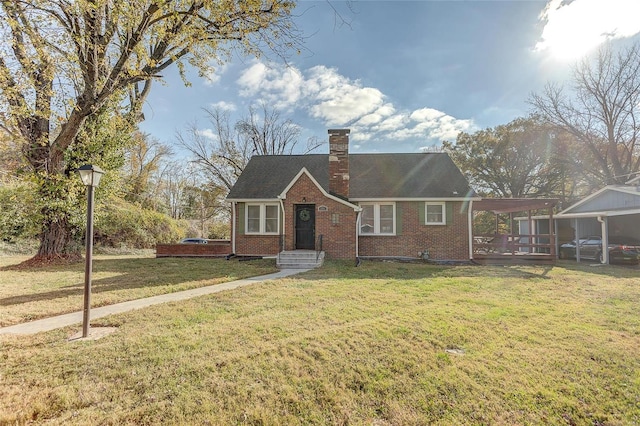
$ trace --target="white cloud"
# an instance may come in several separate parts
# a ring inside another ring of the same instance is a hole
[[[540,40],[536,45],[535,50],[540,51],[549,50],[555,56],[561,59],[573,60],[586,54],[590,50],[609,39],[630,37],[640,32],[640,0],[550,0],[539,18],[546,22]]]
[[[370,126],[378,123],[395,112],[395,109],[392,104],[387,103],[383,105],[371,113],[360,118],[355,124],[357,126]]]
[[[437,120],[445,115],[443,112],[430,108],[423,108],[413,112],[410,117],[412,120],[419,121],[433,121]]]
[[[372,127],[372,130],[378,132],[384,132],[395,131],[402,128],[405,128],[409,121],[407,115],[401,113],[389,117],[384,120],[375,126]]]
[[[267,72],[267,68],[265,64],[255,60],[253,64],[242,72],[237,82],[242,87],[241,94],[243,96],[254,96],[260,89],[262,81],[266,79]]]
[[[404,140],[412,138],[433,140],[438,143],[443,140],[450,140],[455,139],[460,132],[467,132],[475,129],[473,121],[457,119],[440,111],[429,108],[424,108],[413,112],[410,116],[411,122],[407,123],[403,126],[398,126],[396,130],[391,133],[390,137],[400,140]]]
[[[285,67],[269,66],[256,60],[251,66],[242,72],[240,77],[237,81],[241,88],[240,96],[251,97],[259,97],[273,104],[276,108],[285,109],[293,105],[300,100],[302,93],[302,85],[304,79],[300,71],[292,67]]]
[[[336,69],[319,66],[311,68],[305,93],[315,98],[317,102],[309,108],[312,116],[323,120],[328,125],[346,125],[374,111],[383,105],[384,96],[378,89],[362,86],[358,80],[351,80],[339,74]]]
[[[392,139],[405,142],[410,139],[437,142],[443,139],[455,138],[460,131],[467,131],[474,128],[473,121],[456,119],[439,110],[427,107],[411,111],[399,111],[379,89],[365,86],[358,80],[351,79],[340,74],[337,69],[323,66],[316,66],[303,71],[293,67],[268,66],[255,60],[241,75],[237,81],[242,96],[259,98],[267,101],[278,109],[293,108],[306,111],[309,116],[319,120],[327,127],[348,126],[352,129],[351,140],[362,144],[369,141]]]
[[[196,134],[197,134],[204,137],[205,138],[215,140],[217,139],[217,135],[214,131],[213,129],[207,128],[206,129],[196,130]]]
[[[237,108],[235,104],[231,102],[221,101],[213,103],[209,103],[209,107],[213,109],[217,109],[223,111],[235,111]]]

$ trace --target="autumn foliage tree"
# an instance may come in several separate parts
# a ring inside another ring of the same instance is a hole
[[[512,198],[556,196],[569,199],[575,190],[575,180],[571,173],[570,165],[566,162],[566,155],[572,142],[572,138],[535,116],[524,118],[518,118],[507,124],[478,131],[472,134],[461,132],[455,142],[443,142],[443,148],[466,175],[477,192],[487,196]]]
[[[232,51],[253,55],[267,49],[283,55],[299,41],[290,17],[294,3],[283,0],[0,0],[0,36],[4,41],[0,46],[0,118],[2,130],[20,142],[22,152],[39,184],[43,221],[38,257],[45,257],[72,254],[74,231],[69,209],[79,190],[72,163],[88,160],[75,155],[73,162],[70,156],[86,138],[79,137],[88,122],[97,115],[124,117],[133,127],[141,118],[141,108],[153,82],[169,67],[176,66],[182,71],[188,63],[203,73],[225,60]],[[93,154],[98,162],[100,152],[94,149]]]

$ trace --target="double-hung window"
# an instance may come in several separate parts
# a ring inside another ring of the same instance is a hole
[[[361,235],[395,235],[395,203],[361,203],[362,211],[361,215],[360,232]]]
[[[425,225],[446,225],[446,202],[425,202]]]
[[[247,204],[246,209],[246,234],[279,234],[279,204]]]

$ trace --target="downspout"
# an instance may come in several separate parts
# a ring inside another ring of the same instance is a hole
[[[233,201],[232,204],[232,254],[236,254],[236,201]]]
[[[469,256],[470,260],[473,260],[473,200],[469,200],[468,211],[468,236],[469,252]]]
[[[358,211],[357,209],[357,215],[355,231],[355,249],[356,261],[358,265],[359,263],[359,231],[361,219],[361,214],[362,210],[361,207]]]
[[[607,219],[602,216],[597,216],[597,220],[601,223],[601,233],[602,237],[601,241],[602,247],[601,246],[602,254],[602,264],[609,264],[608,241],[608,232]]]
[[[282,225],[281,234],[280,239],[281,237],[282,251],[286,250],[285,243],[285,233],[286,227],[285,225],[286,217],[283,200],[279,194],[277,197],[280,203],[282,216]]]

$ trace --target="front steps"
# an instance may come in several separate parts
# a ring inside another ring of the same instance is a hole
[[[277,259],[277,267],[281,269],[311,269],[320,267],[323,263],[325,254],[323,251],[318,254],[315,250],[295,250],[293,251],[283,251],[278,254]]]

